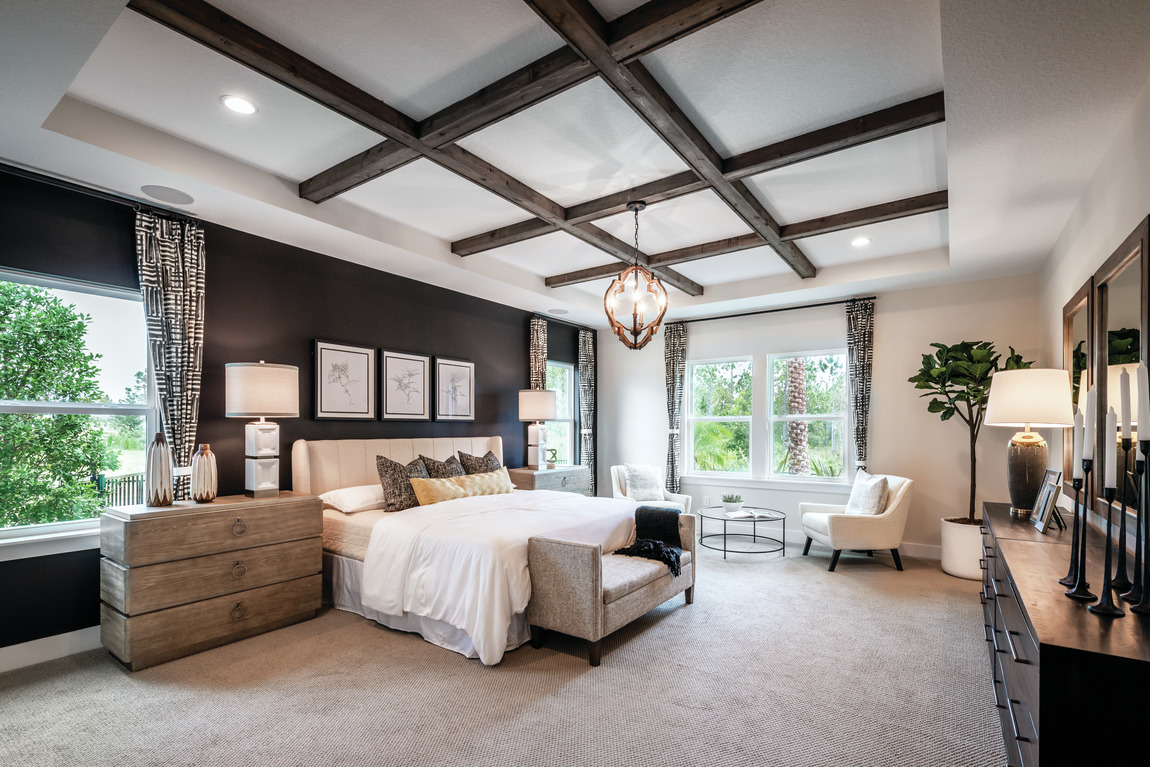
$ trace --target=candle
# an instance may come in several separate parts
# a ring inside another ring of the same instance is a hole
[[[1080,407],[1074,414],[1073,439],[1072,479],[1082,479],[1084,475],[1082,464],[1084,417]]]
[[[1105,441],[1105,470],[1104,489],[1117,489],[1117,415],[1111,406],[1106,415],[1104,435]]]
[[[1123,368],[1120,372],[1120,413],[1122,429],[1121,435],[1124,440],[1131,438],[1131,412],[1130,389],[1130,379],[1127,368]]]
[[[1076,404],[1081,408],[1085,401],[1083,398],[1088,389],[1088,372],[1086,368],[1081,371],[1077,395],[1077,400]]]
[[[1097,395],[1096,388],[1089,388],[1086,392],[1086,407],[1084,413],[1084,426],[1082,460],[1093,460],[1096,434],[1096,404]]]
[[[1139,429],[1141,433],[1140,440],[1150,439],[1150,384],[1146,362],[1140,362],[1137,369],[1136,378],[1138,409],[1136,413]]]

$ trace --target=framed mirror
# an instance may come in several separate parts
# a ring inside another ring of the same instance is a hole
[[[1094,477],[1096,508],[1106,509],[1101,497],[1108,441],[1118,441],[1120,434],[1106,434],[1105,415],[1110,406],[1121,416],[1119,380],[1123,370],[1133,377],[1138,363],[1146,357],[1147,299],[1147,264],[1148,220],[1144,219],[1140,224],[1094,275],[1095,315],[1093,369],[1092,379],[1099,391],[1097,444]],[[1137,492],[1133,470],[1135,449],[1125,456],[1120,446],[1117,451],[1118,469],[1118,495],[1114,505],[1120,508],[1124,493],[1128,512],[1137,511]],[[1135,420],[1136,396],[1132,396],[1131,419]],[[1131,392],[1136,391],[1132,377]]]
[[[1079,398],[1086,391],[1082,387],[1084,373],[1086,387],[1092,386],[1092,357],[1094,329],[1094,282],[1092,276],[1063,307],[1063,366],[1070,374],[1072,389],[1072,403],[1075,410],[1080,407]],[[1073,451],[1073,441],[1070,432],[1065,432],[1063,439],[1063,461],[1064,493],[1069,497],[1073,496],[1071,481],[1073,470],[1071,463]],[[1083,399],[1081,407],[1086,407]]]

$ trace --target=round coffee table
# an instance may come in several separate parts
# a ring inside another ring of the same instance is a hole
[[[724,560],[728,553],[764,554],[782,551],[785,557],[785,513],[777,510],[759,507],[743,506],[742,510],[752,516],[730,516],[722,506],[708,506],[699,510],[700,522],[699,545],[723,552]],[[761,523],[781,523],[781,539],[758,534],[757,527]],[[704,519],[722,523],[723,531],[704,534]],[[750,523],[752,529],[751,533],[729,531],[729,525]],[[722,545],[715,545],[706,541],[721,537]]]

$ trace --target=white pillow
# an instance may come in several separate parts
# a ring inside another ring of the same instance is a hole
[[[342,488],[326,492],[320,495],[325,507],[334,509],[349,514],[369,510],[386,508],[386,498],[381,484],[377,484]]]
[[[849,515],[878,515],[885,511],[889,490],[887,477],[871,475],[865,471],[860,469],[857,473],[845,511]]]
[[[657,467],[625,464],[624,469],[626,494],[628,498],[638,501],[663,501],[664,497],[660,473]]]

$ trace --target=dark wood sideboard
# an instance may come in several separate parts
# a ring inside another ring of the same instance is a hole
[[[1096,764],[1145,764],[1150,762],[1150,749],[1142,729],[1150,719],[1150,617],[1132,613],[1124,602],[1125,618],[1103,618],[1087,611],[1087,605],[1068,599],[1057,580],[1067,574],[1071,542],[1070,517],[1064,513],[1068,526],[1064,532],[1053,528],[1044,536],[1031,524],[1010,517],[1009,504],[987,503],[983,505],[984,586],[979,596],[984,608],[984,629],[992,668],[995,702],[999,711],[1009,766],[1066,765],[1072,754],[1094,754]],[[1103,580],[1104,536],[1091,529],[1088,538],[1087,572],[1091,590],[1099,595]]]

